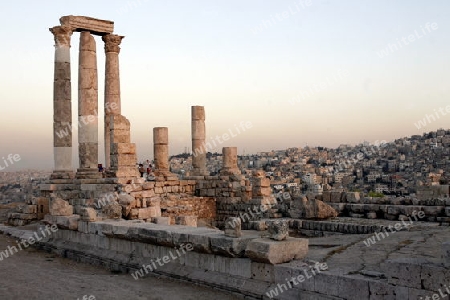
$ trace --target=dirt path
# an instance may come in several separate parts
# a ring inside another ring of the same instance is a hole
[[[198,300],[208,299],[221,300],[241,299],[229,294],[212,289],[197,286],[187,283],[175,281],[170,279],[150,277],[134,280],[130,274],[115,275],[104,269],[82,264],[31,248],[28,248],[0,261],[0,300],[25,299],[37,299],[41,300],[60,299],[83,299],[96,300],[110,299],[149,300],[169,299]],[[17,245],[13,239],[4,235],[0,234],[0,251],[4,251],[10,245]]]

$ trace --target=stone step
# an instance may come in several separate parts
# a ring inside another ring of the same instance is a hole
[[[335,232],[349,234],[368,234],[377,232],[381,231],[383,227],[379,225],[365,225],[353,223],[334,222],[326,221],[302,220],[299,226],[298,230],[311,230],[318,231]]]
[[[398,220],[401,215],[405,216],[409,216],[423,212],[425,215],[421,221],[436,221],[436,217],[450,217],[450,207],[440,206],[405,205],[391,205],[369,204],[338,203],[327,203],[341,214],[346,213],[353,214],[357,214],[356,217],[362,217],[358,214],[363,215],[366,218],[374,218],[374,213],[379,216],[385,216],[386,219],[393,220]]]

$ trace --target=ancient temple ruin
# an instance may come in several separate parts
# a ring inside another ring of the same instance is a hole
[[[54,170],[51,179],[94,179],[102,177],[97,168],[98,160],[98,82],[96,42],[93,35],[100,35],[104,43],[105,57],[105,80],[104,113],[105,164],[107,169],[111,170],[109,177],[130,178],[137,176],[135,165],[136,158],[135,145],[130,143],[129,136],[129,121],[121,115],[119,58],[120,46],[123,36],[113,34],[114,28],[114,22],[85,17],[73,16],[65,16],[60,19],[60,25],[49,29],[54,34],[55,46],[54,91],[53,97],[54,105]],[[70,53],[71,37],[74,32],[80,32],[78,83],[78,134],[79,168],[74,175],[72,168],[72,135],[71,68]],[[61,137],[58,133],[68,128],[68,134]]]
[[[366,278],[362,272],[367,266],[378,270],[379,261],[366,262],[361,266],[338,268],[322,273],[325,269],[318,269],[319,260],[332,259],[348,248],[356,247],[354,240],[317,242],[314,246],[321,248],[307,261],[310,240],[288,236],[290,230],[307,235],[323,234],[372,234],[386,229],[381,225],[368,226],[349,221],[347,223],[315,220],[320,209],[320,220],[337,216],[337,211],[315,197],[305,196],[294,199],[272,195],[271,183],[262,170],[256,170],[250,175],[241,174],[237,161],[237,147],[222,148],[222,167],[218,175],[210,176],[206,166],[206,112],[203,106],[191,106],[192,172],[182,178],[169,171],[169,127],[153,127],[155,180],[147,181],[138,175],[136,145],[130,140],[130,122],[121,112],[119,53],[123,37],[114,33],[114,22],[79,16],[65,16],[60,19],[60,25],[50,29],[55,41],[53,142],[54,146],[54,170],[48,182],[40,186],[41,196],[27,200],[27,206],[9,216],[10,225],[23,225],[36,219],[60,228],[53,236],[37,244],[42,248],[76,259],[105,266],[116,271],[131,272],[149,264],[151,260],[167,256],[173,248],[185,247],[187,243],[193,248],[184,257],[169,263],[155,273],[181,278],[236,292],[254,299],[260,299],[277,286],[288,286],[283,299],[295,299],[299,295],[316,299],[366,299],[370,296],[393,299],[403,299],[404,291],[419,289],[422,266],[426,277],[427,267],[398,260],[386,261],[386,265],[395,267],[384,270],[390,280],[372,279],[379,273],[369,270]],[[95,35],[101,36],[104,43],[106,62],[105,70],[104,121],[105,158],[107,171],[104,177],[98,170],[98,81]],[[78,82],[78,129],[79,169],[72,170],[72,120],[70,48],[72,34],[80,32]],[[358,194],[341,192],[325,194],[322,198],[340,208],[347,202],[362,210]],[[313,279],[293,288],[290,279],[312,271],[316,270]],[[411,267],[418,268],[419,280],[411,281],[409,272],[403,272]],[[342,254],[343,262],[352,261],[353,257]],[[449,260],[450,246],[446,244],[446,264]],[[66,129],[69,134],[61,136],[60,132]],[[286,218],[287,206],[290,218]]]

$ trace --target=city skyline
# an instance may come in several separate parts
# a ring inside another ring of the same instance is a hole
[[[436,1],[431,4],[414,1],[391,3],[387,1],[334,3],[323,1],[241,2],[231,1],[226,3],[201,1],[186,3],[179,1],[160,3],[155,1],[135,0],[91,3],[84,1],[63,4],[48,0],[44,5],[24,0],[4,7],[1,28],[12,28],[4,32],[5,45],[1,50],[3,108],[0,157],[19,155],[20,159],[9,165],[6,171],[25,169],[51,169],[53,165],[52,133],[53,37],[48,28],[58,24],[58,19],[64,15],[82,15],[115,21],[115,33],[125,35],[120,54],[122,114],[130,120],[132,142],[137,143],[138,160],[153,158],[152,127],[169,126],[169,154],[180,153],[191,147],[190,106],[205,105],[207,140],[213,142],[224,134],[230,133],[231,139],[217,143],[212,152],[221,152],[221,146],[237,146],[239,154],[283,149],[291,147],[322,146],[335,148],[341,144],[373,143],[377,140],[391,141],[395,139],[449,127],[448,78],[449,22],[444,18],[450,6],[444,1]],[[73,133],[74,163],[77,163],[77,135],[78,33],[74,33],[71,40]],[[104,51],[101,39],[96,37],[99,78],[99,119],[103,120]],[[102,138],[99,140],[99,162],[104,164]],[[236,131],[243,122],[253,125],[246,130]],[[103,136],[101,120],[99,137]],[[23,15],[19,24],[12,26]]]

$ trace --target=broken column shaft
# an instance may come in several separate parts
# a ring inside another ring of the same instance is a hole
[[[192,106],[191,109],[192,125],[191,123],[192,137],[192,150],[193,154],[192,159],[192,166],[193,168],[192,175],[197,176],[207,175],[206,162],[206,154],[207,150],[205,146],[206,131],[205,128],[205,111],[203,106]]]
[[[153,130],[154,154],[155,172],[163,174],[169,172],[169,163],[168,159],[169,155],[168,140],[168,127],[154,127]]]
[[[223,164],[221,172],[221,174],[227,175],[234,174],[241,174],[237,164],[237,147],[223,147],[222,150],[223,160]]]

